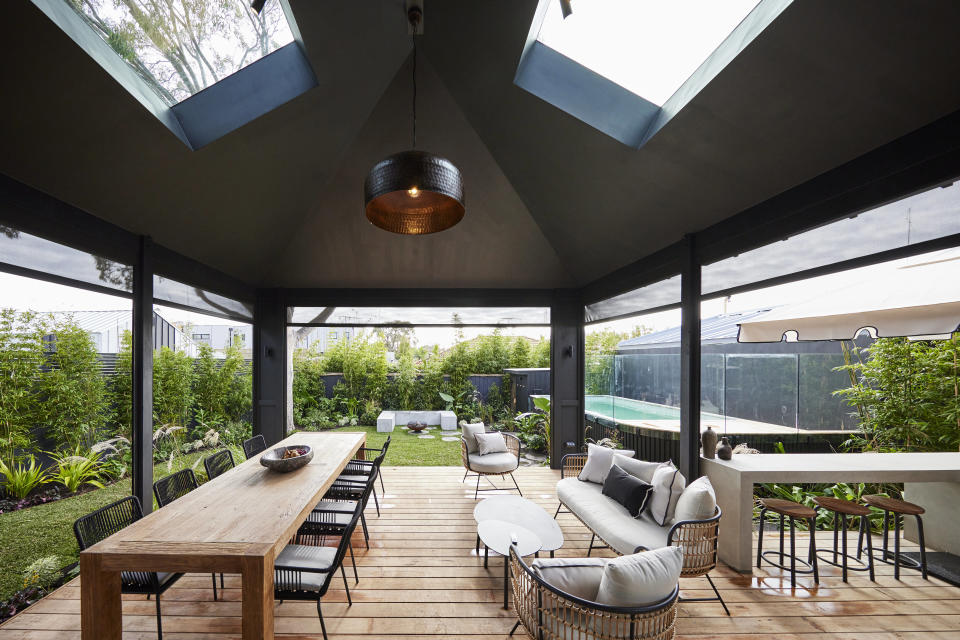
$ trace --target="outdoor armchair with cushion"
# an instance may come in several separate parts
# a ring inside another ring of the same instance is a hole
[[[520,442],[517,437],[506,433],[499,433],[504,439],[506,451],[481,455],[474,436],[469,427],[474,427],[473,431],[483,433],[479,430],[482,425],[466,425],[463,429],[464,434],[461,438],[461,458],[465,470],[464,480],[471,474],[477,474],[477,483],[475,491],[475,500],[480,491],[489,491],[500,490],[488,479],[492,488],[479,489],[481,477],[496,475],[503,477],[509,474],[519,494],[523,495],[512,473],[519,467]]]
[[[562,558],[537,560],[529,566],[511,547],[509,565],[514,607],[518,620],[510,635],[522,624],[531,637],[541,640],[636,640],[645,639],[668,640],[674,638],[679,588],[675,565],[673,576],[668,581],[670,586],[651,602],[633,606],[614,605],[597,601],[603,590],[604,574],[611,559],[601,558]]]
[[[74,532],[80,550],[82,551],[139,520],[143,517],[140,502],[135,496],[129,496],[110,504],[76,520],[74,524]],[[155,595],[158,639],[162,639],[160,595],[184,574],[164,572],[122,571],[121,576],[121,593],[131,594]]]
[[[627,554],[674,545],[683,548],[684,560],[681,577],[706,577],[716,595],[712,598],[682,599],[686,601],[719,601],[729,616],[729,612],[708,573],[716,567],[719,524],[722,514],[719,506],[711,505],[712,515],[708,517],[673,519],[660,526],[647,511],[634,519],[624,507],[602,493],[602,486],[593,482],[580,481],[577,477],[586,462],[587,454],[567,454],[561,460],[561,479],[556,486],[559,502],[583,523],[600,540],[618,554]],[[594,546],[592,536],[588,552],[588,557]]]

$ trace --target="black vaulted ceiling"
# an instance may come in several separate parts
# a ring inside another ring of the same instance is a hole
[[[0,109],[0,171],[99,217],[258,286],[323,287],[563,287],[583,284],[760,202],[960,108],[960,1],[803,0],[794,3],[642,149],[630,149],[512,84],[536,5],[533,0],[430,0],[425,7],[426,34],[420,39],[418,146],[455,161],[465,176],[467,207],[465,220],[450,231],[424,237],[399,237],[370,226],[363,214],[362,181],[374,161],[409,146],[410,44],[399,0],[330,1],[290,0],[318,87],[197,151],[189,150],[34,6],[25,0],[5,4],[3,99]]]

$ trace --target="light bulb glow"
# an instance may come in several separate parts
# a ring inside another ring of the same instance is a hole
[[[407,192],[410,197],[414,198],[419,197],[420,193],[419,189],[415,186],[410,188]]]

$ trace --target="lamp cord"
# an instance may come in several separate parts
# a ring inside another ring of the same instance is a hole
[[[412,98],[412,102],[413,124],[412,128],[413,138],[413,143],[412,148],[416,150],[416,112],[417,90],[416,76],[417,58],[416,35],[416,23],[413,24],[413,33],[411,37],[413,48],[413,59],[412,82],[413,89]]]

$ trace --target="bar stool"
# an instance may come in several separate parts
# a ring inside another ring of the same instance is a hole
[[[925,509],[918,505],[901,500],[878,495],[863,496],[863,501],[868,505],[884,511],[884,522],[882,554],[875,559],[888,564],[893,564],[895,579],[899,580],[900,566],[921,570],[923,579],[928,579],[924,537],[921,515],[925,513]],[[900,532],[902,528],[902,515],[912,515],[916,518],[920,551],[920,562],[908,557],[900,557]],[[894,522],[894,543],[893,562],[891,562],[888,541],[890,528],[889,521],[892,513]],[[861,556],[863,539],[863,531],[861,528],[857,557]],[[870,548],[868,534],[868,553]]]
[[[765,561],[774,566],[791,572],[791,587],[796,588],[796,574],[813,574],[815,583],[819,585],[819,576],[817,562],[815,540],[815,524],[816,512],[813,508],[788,500],[768,498],[759,499],[761,506],[758,540],[757,567],[761,568],[761,561]],[[780,515],[780,542],[779,551],[762,551],[763,528],[766,511],[771,511]],[[807,561],[797,558],[795,546],[795,530],[794,521],[797,517],[809,521],[810,543]],[[786,554],[784,550],[784,517],[789,518],[790,530],[790,553]],[[778,556],[780,562],[775,562],[767,557],[771,554]],[[805,569],[797,570],[796,566],[797,562],[806,565]],[[790,567],[784,564],[785,558],[790,558]]]
[[[818,506],[834,513],[834,537],[832,553],[833,561],[818,555],[822,552],[831,553],[830,549],[817,549],[818,559],[831,565],[842,568],[842,579],[846,584],[849,571],[869,571],[870,581],[875,581],[872,546],[870,534],[868,517],[871,512],[869,508],[852,501],[832,497],[818,496],[813,499]],[[859,518],[859,534],[858,549],[866,533],[868,553],[866,562],[860,561],[860,553],[855,557],[847,552],[847,516]],[[861,566],[848,567],[848,559],[852,559]],[[842,533],[842,545],[837,544]],[[838,556],[842,559],[842,563],[838,561]]]

